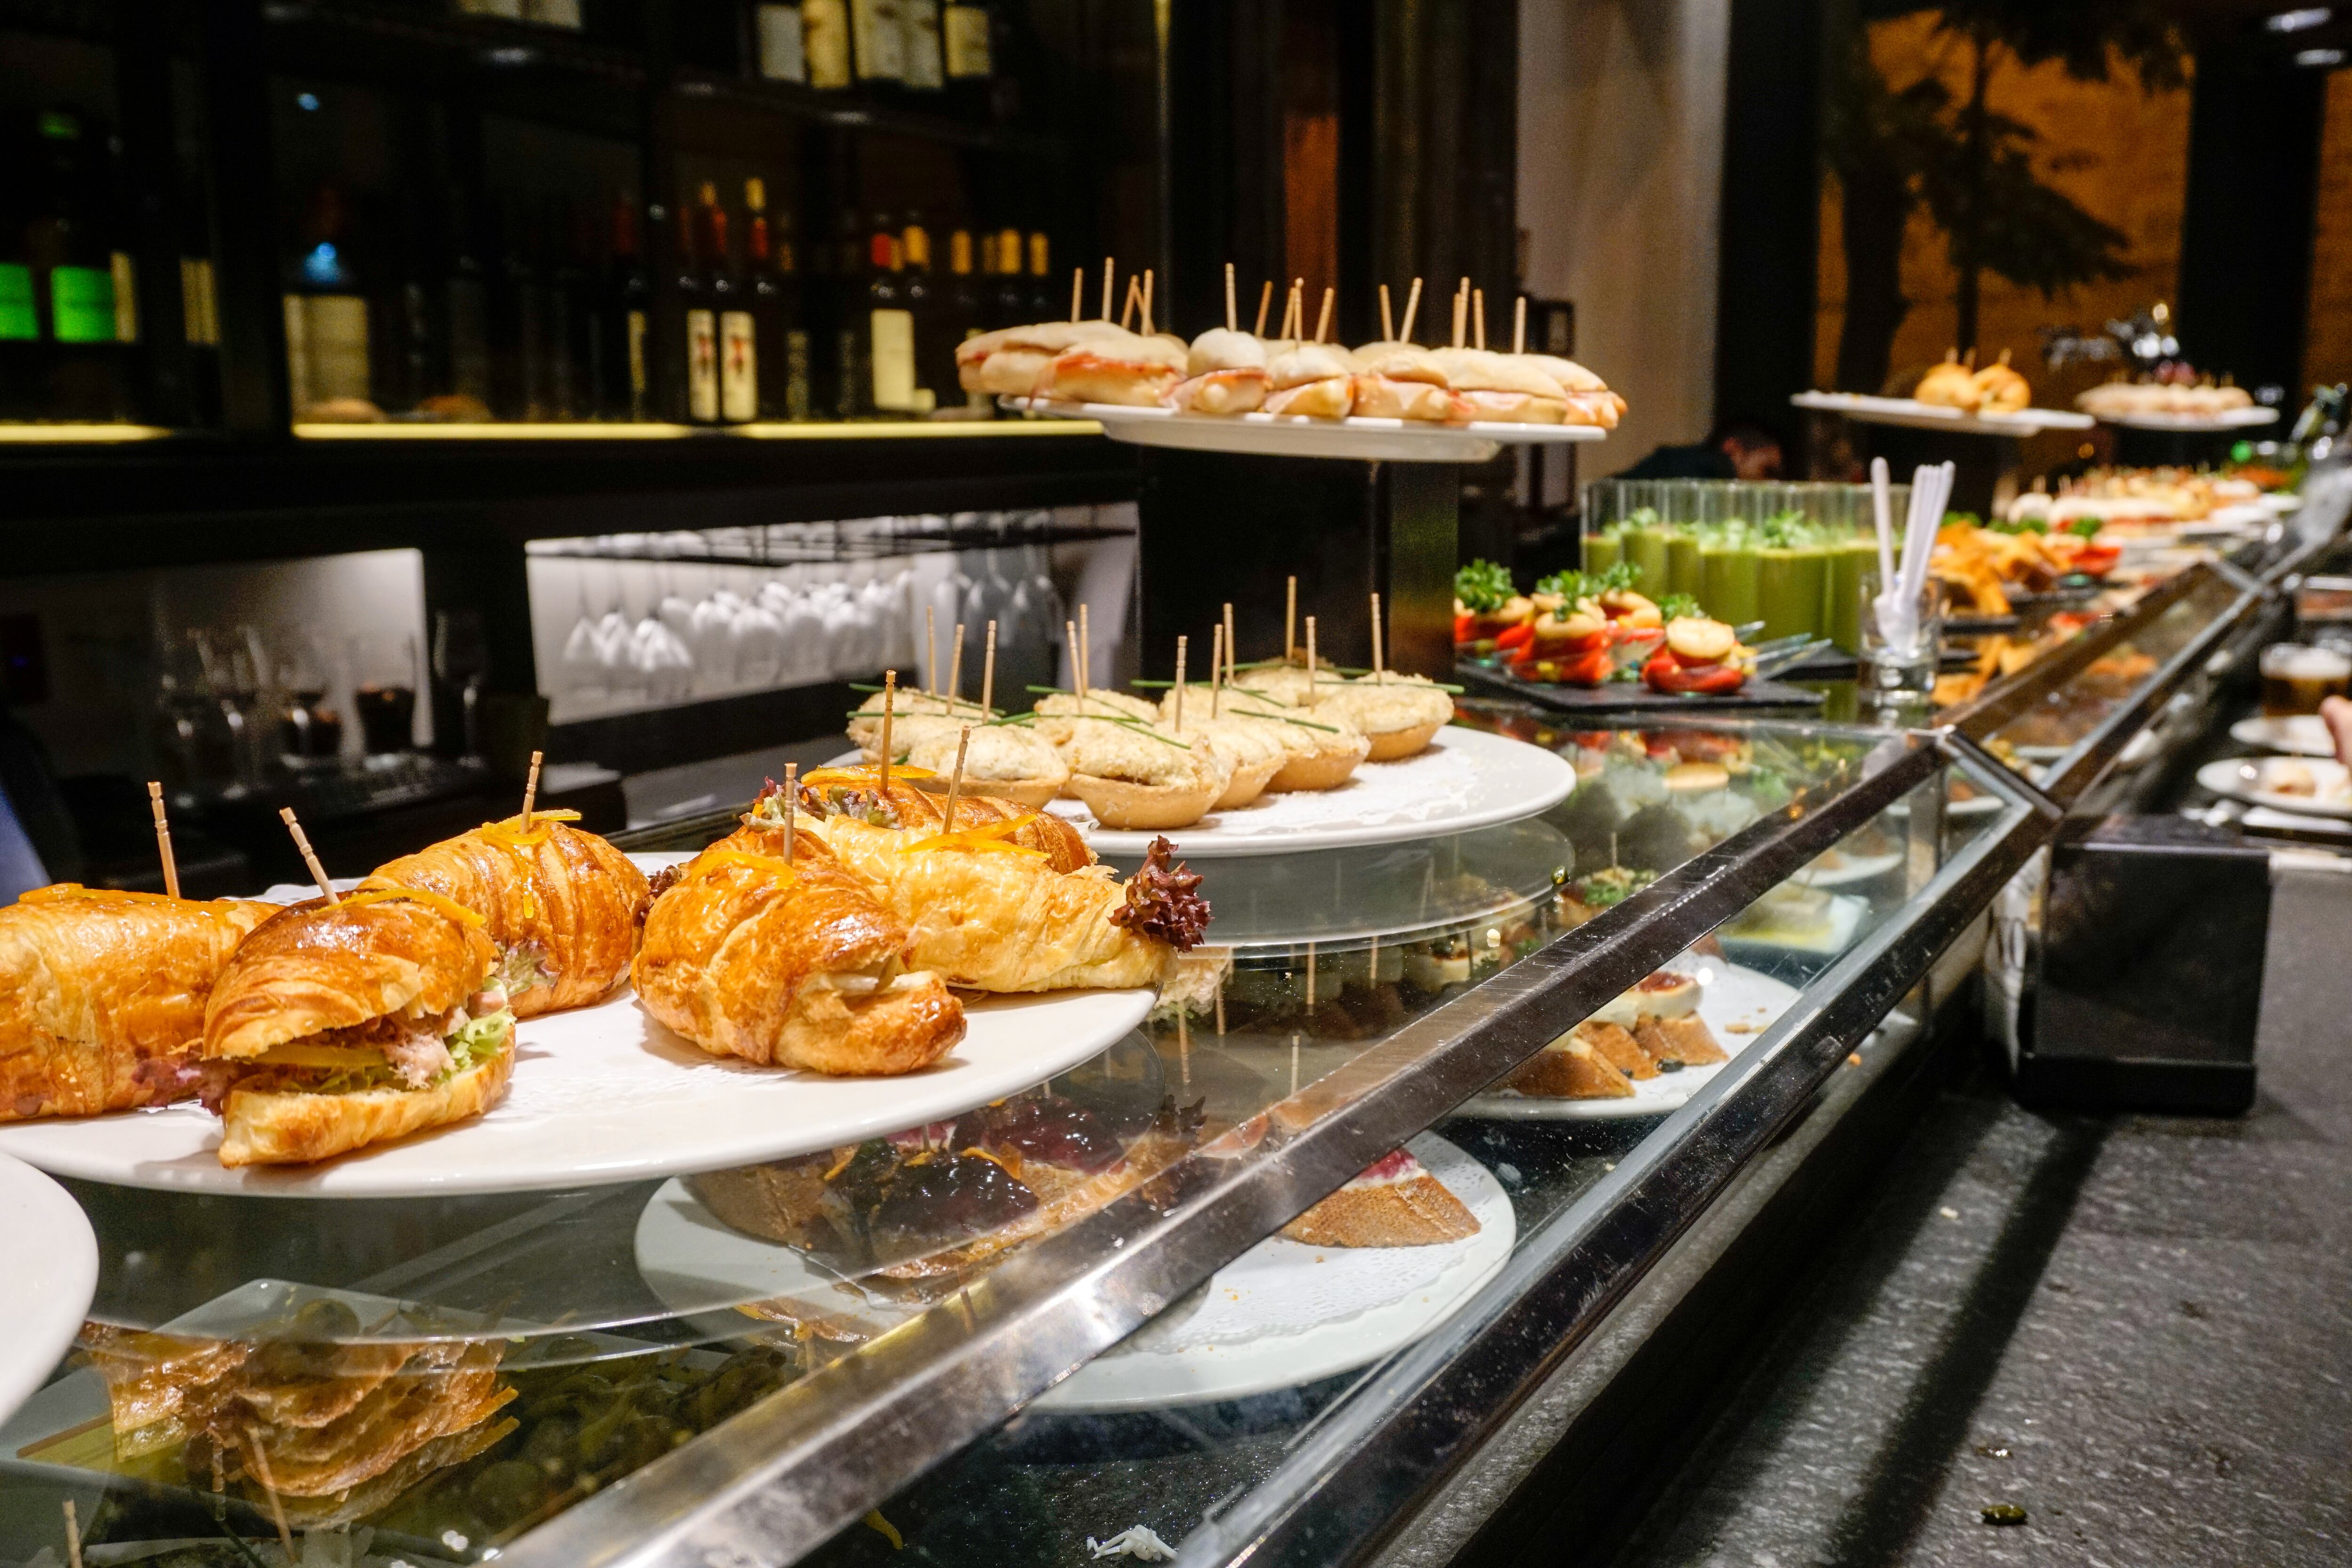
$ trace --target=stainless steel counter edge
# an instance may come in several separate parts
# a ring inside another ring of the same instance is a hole
[[[1812,811],[1792,806],[1758,822],[1672,871],[1603,919],[1568,932],[1192,1155],[1155,1209],[1149,1188],[1034,1246],[968,1290],[793,1384],[516,1542],[501,1560],[522,1568],[790,1563],[1142,1324],[1195,1285],[1559,1035],[1945,767],[1955,754],[1948,736],[1904,731],[1880,737],[1855,782]]]
[[[1360,1422],[1326,1419],[1232,1510],[1187,1538],[1179,1561],[1192,1568],[1242,1563],[1316,1567],[1358,1560],[1491,1434],[1585,1337],[1760,1150],[1802,1113],[1827,1076],[2056,828],[2061,812],[1961,737],[1944,737],[1953,757],[1968,757],[2019,811],[2008,830],[1980,834],[1921,891],[1927,906],[1909,923],[1888,922],[1807,987],[1804,1001],[1659,1130],[1667,1145],[1647,1162],[1628,1161],[1520,1245],[1503,1272],[1454,1326],[1405,1351],[1351,1402],[1379,1410],[1374,1437],[1365,1442]]]

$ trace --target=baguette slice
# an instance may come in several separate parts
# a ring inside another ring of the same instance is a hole
[[[1642,1049],[1659,1064],[1672,1062],[1685,1067],[1714,1065],[1729,1059],[1701,1019],[1694,1016],[1644,1019],[1633,1035]]]
[[[1621,1025],[1604,1021],[1588,1020],[1577,1027],[1576,1036],[1589,1045],[1605,1060],[1633,1079],[1639,1080],[1656,1078],[1659,1070],[1654,1059],[1643,1049],[1633,1034]]]
[[[231,1089],[224,1107],[224,1138],[218,1155],[224,1166],[313,1162],[482,1114],[502,1099],[513,1070],[515,1053],[511,1024],[499,1049],[479,1064],[424,1089],[383,1089],[341,1094]]]

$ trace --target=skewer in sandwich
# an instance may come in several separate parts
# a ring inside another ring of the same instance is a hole
[[[497,983],[516,1018],[594,1003],[612,993],[627,975],[650,896],[646,877],[626,856],[599,836],[570,826],[577,812],[538,812],[488,824],[378,868],[362,887],[421,889],[439,895],[486,918],[485,932],[498,952]]]
[[[206,1096],[225,1118],[220,1158],[225,1166],[312,1162],[480,1114],[502,1098],[513,1067],[513,1016],[495,982],[497,955],[481,914],[426,889],[379,887],[283,910],[256,928],[236,951],[213,989],[205,1013],[203,1053],[214,1079]]]
[[[1268,386],[1266,345],[1257,336],[1238,331],[1232,263],[1225,268],[1226,317],[1225,325],[1204,331],[1188,346],[1185,380],[1170,389],[1163,401],[1180,412],[1218,416],[1245,414],[1262,406]]]
[[[1331,311],[1332,294],[1327,289],[1322,313],[1322,323],[1313,342],[1292,341],[1287,348],[1275,353],[1267,363],[1268,393],[1263,407],[1269,414],[1336,419],[1347,416],[1352,409],[1354,363],[1345,349],[1322,342]],[[1285,323],[1285,337],[1295,328],[1303,328],[1303,306],[1299,297],[1300,284],[1295,283]]]
[[[208,997],[240,942],[278,910],[272,905],[239,900],[205,900],[93,889],[68,883],[31,890],[0,913],[0,1121],[95,1114],[191,1098],[198,1091],[197,1067]]]
[[[815,835],[748,816],[743,827],[679,868],[655,900],[632,973],[640,999],[655,1018],[712,1055],[834,1075],[897,1075],[926,1068],[951,1050],[966,1032],[962,1009],[939,975],[913,963],[908,929]]]

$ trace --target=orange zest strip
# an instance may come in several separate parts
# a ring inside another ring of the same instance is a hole
[[[443,895],[427,890],[398,887],[362,889],[344,895],[341,901],[345,908],[389,900],[404,900],[417,902],[470,928],[480,928],[488,922],[485,916]]]
[[[797,870],[792,863],[782,858],[742,850],[724,849],[710,849],[703,852],[693,864],[714,866],[739,866],[765,872],[789,881],[797,879]]]
[[[879,785],[882,775],[879,764],[856,764],[851,766],[821,768],[801,776],[802,785],[820,790],[829,785],[843,784],[856,787],[875,787]],[[939,776],[929,770],[909,766],[894,764],[889,771],[894,781],[908,781]]]
[[[482,837],[511,848],[533,847],[547,842],[552,836],[550,825],[558,822],[578,821],[581,816],[577,811],[559,808],[533,811],[531,826],[527,830],[521,827],[520,816],[483,825],[477,831]]]
[[[155,901],[161,903],[195,903],[201,900],[173,899],[168,895],[125,889],[92,889],[78,883],[67,882],[29,889],[19,895],[18,903],[42,903],[79,899],[122,899]]]

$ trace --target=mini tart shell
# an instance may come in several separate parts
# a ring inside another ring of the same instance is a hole
[[[1190,784],[1154,785],[1072,772],[1065,793],[1083,802],[1103,827],[1117,830],[1150,830],[1184,827],[1198,822],[1218,801],[1226,783],[1218,777]]]
[[[1389,762],[1410,757],[1426,749],[1445,722],[1441,719],[1405,729],[1367,733],[1370,747],[1366,760],[1372,762]]]
[[[1348,731],[1326,739],[1318,733],[1316,752],[1290,756],[1276,772],[1266,787],[1275,793],[1326,791],[1344,784],[1370,753],[1370,741],[1359,732]]]

